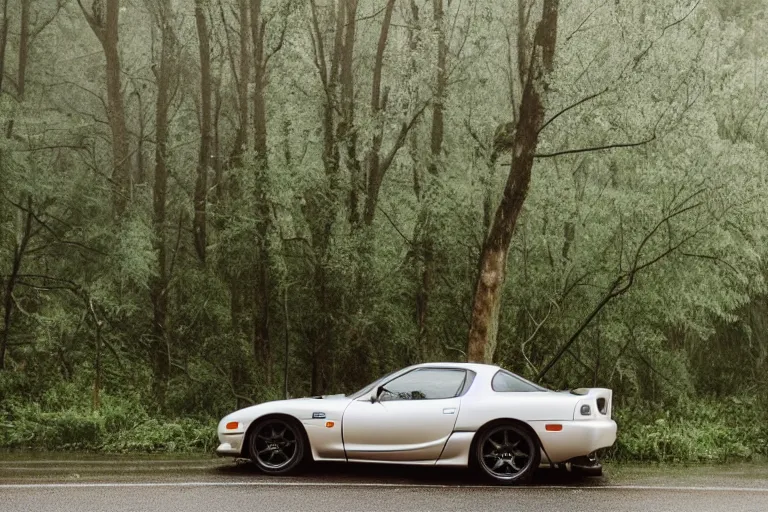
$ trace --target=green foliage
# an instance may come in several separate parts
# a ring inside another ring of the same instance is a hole
[[[103,438],[103,425],[99,418],[82,414],[72,411],[67,411],[60,413],[43,413],[37,408],[31,407],[26,409],[14,408],[7,413],[6,430],[3,442],[6,448],[32,448],[52,450],[81,449],[93,449],[99,446]]]
[[[178,421],[163,421],[155,419],[150,419],[127,431],[118,431],[106,437],[101,449],[106,452],[186,452],[195,451],[211,453],[218,444],[215,429],[216,425],[215,421],[204,423],[189,419],[182,419]]]
[[[683,401],[665,408],[652,403],[639,402],[616,409],[615,418],[619,427],[617,443],[605,454],[612,460],[625,461],[689,463],[704,462],[726,462],[765,458],[768,454],[768,407],[753,397],[712,400]]]
[[[216,446],[216,420],[203,421],[185,418],[179,420],[152,418],[136,403],[106,397],[107,401],[97,412],[87,411],[79,407],[63,408],[54,412],[44,412],[38,404],[26,405],[12,404],[1,411],[3,420],[0,438],[0,448],[42,450],[82,450],[108,452],[149,452],[153,453],[202,452],[210,453]]]

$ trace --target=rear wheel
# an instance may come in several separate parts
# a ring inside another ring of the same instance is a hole
[[[504,485],[516,485],[528,483],[539,466],[541,455],[538,440],[524,427],[516,423],[509,422],[493,425],[481,431],[477,436],[474,451],[475,465],[486,478]]]
[[[306,444],[302,429],[296,422],[286,418],[268,418],[258,422],[252,429],[248,437],[250,459],[265,473],[275,475],[282,475],[296,473],[305,458]]]

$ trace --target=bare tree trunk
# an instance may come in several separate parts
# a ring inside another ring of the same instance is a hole
[[[438,173],[438,167],[437,163],[441,155],[444,139],[444,120],[445,100],[447,84],[447,54],[448,50],[446,42],[446,37],[444,23],[444,9],[443,4],[444,0],[433,0],[434,18],[435,25],[438,27],[438,41],[437,74],[435,92],[435,96],[432,105],[432,122],[431,149],[432,161],[430,164],[430,171],[433,175]]]
[[[212,137],[212,86],[210,38],[207,18],[204,10],[205,0],[195,0],[195,15],[198,38],[201,73],[201,139],[194,198],[194,205],[195,211],[193,223],[194,242],[197,255],[201,262],[205,263],[206,259],[207,235],[207,218],[206,214],[208,182],[208,175],[211,165]]]
[[[323,106],[323,160],[326,176],[329,180],[329,184],[334,191],[338,185],[338,175],[340,158],[336,130],[337,95],[339,80],[339,68],[344,40],[344,35],[346,0],[337,2],[338,7],[334,14],[335,27],[333,47],[329,63],[328,58],[316,0],[310,0],[312,31],[312,36],[315,57],[319,64],[319,72],[321,83],[325,91]]]
[[[18,237],[14,246],[13,257],[11,265],[11,272],[7,279],[4,287],[3,304],[3,329],[0,335],[0,370],[5,369],[5,360],[9,340],[14,304],[13,294],[21,272],[21,267],[29,242],[33,235],[32,228],[32,224],[34,215],[32,209],[32,198],[28,196],[27,201],[26,210],[20,210],[19,214],[21,218],[21,232]]]
[[[272,284],[270,273],[270,249],[268,238],[272,223],[267,187],[267,174],[269,166],[268,153],[266,97],[267,76],[269,58],[281,48],[289,20],[285,20],[278,44],[268,54],[266,46],[266,33],[269,21],[262,17],[262,0],[251,0],[251,40],[253,52],[254,85],[253,102],[254,149],[256,154],[255,199],[257,222],[257,234],[259,250],[256,267],[256,299],[254,303],[254,353],[261,356],[264,366],[267,386],[272,385],[273,375],[273,358],[269,328]]]
[[[30,22],[31,4],[32,0],[22,0],[21,7],[21,18],[20,25],[19,48],[18,77],[17,79],[19,100],[23,100],[26,92],[26,79],[29,56]]]
[[[82,0],[77,0],[91,28],[101,43],[106,60],[107,114],[112,136],[113,166],[112,180],[113,184],[113,207],[116,215],[121,216],[126,210],[131,193],[130,188],[131,170],[130,151],[121,84],[121,65],[119,55],[119,18],[120,4],[119,0],[103,0],[106,4],[105,13],[97,12],[89,13],[82,4]]]
[[[8,8],[9,0],[3,0],[3,16],[2,25],[0,25],[0,93],[2,93],[2,88],[4,80],[5,70],[5,57],[6,53],[9,23]]]
[[[213,119],[213,153],[214,183],[215,193],[212,199],[217,202],[221,202],[224,198],[224,176],[223,178],[224,167],[222,159],[222,155],[220,133],[220,118],[222,103],[222,96],[220,87],[221,81],[219,76],[215,92],[215,103]]]
[[[153,307],[152,341],[152,352],[154,376],[153,391],[160,407],[164,405],[170,368],[167,333],[168,288],[169,284],[167,258],[166,225],[166,214],[168,171],[167,167],[169,126],[169,113],[172,90],[172,83],[176,70],[176,38],[173,28],[173,14],[170,0],[164,0],[157,8],[157,23],[161,30],[162,43],[159,68],[156,73],[157,87],[156,114],[156,141],[155,172],[153,192],[153,223],[155,234],[155,249],[158,255],[158,276],[152,280],[150,293]]]
[[[251,0],[251,39],[253,54],[254,81],[253,110],[254,150],[256,154],[256,195],[255,200],[257,220],[258,253],[256,264],[256,278],[255,285],[256,297],[253,314],[254,322],[254,355],[261,358],[265,373],[267,387],[272,385],[272,359],[269,328],[270,312],[270,291],[271,285],[269,271],[269,249],[267,238],[270,225],[270,210],[267,203],[265,185],[268,162],[266,102],[265,93],[266,68],[264,42],[266,25],[262,20],[261,9],[262,0]]]
[[[328,381],[327,370],[331,362],[335,341],[335,334],[329,318],[334,312],[333,303],[326,285],[326,266],[336,211],[340,204],[339,177],[340,155],[336,113],[338,108],[339,74],[344,47],[347,0],[338,1],[332,17],[335,28],[333,42],[328,53],[320,16],[320,10],[315,0],[310,0],[312,32],[312,40],[321,83],[325,91],[323,106],[323,161],[326,179],[325,186],[308,193],[306,215],[310,225],[315,260],[312,284],[317,307],[318,327],[310,331],[312,360],[311,392],[314,396],[323,392]]]
[[[382,99],[382,79],[384,55],[388,41],[395,0],[388,0],[385,9],[385,13],[380,32],[373,72],[371,103],[371,111],[375,123],[379,124],[374,134],[368,157],[367,170],[368,179],[364,218],[365,224],[370,226],[374,219],[378,193],[383,179],[383,173],[381,159],[381,149],[383,138],[383,126],[380,118],[386,107],[386,95]],[[353,189],[354,194],[358,192]],[[356,205],[356,201],[352,203]]]
[[[262,0],[251,0],[251,32],[253,63],[253,73],[254,83],[253,106],[254,147],[258,161],[267,162],[267,129],[266,106],[264,91],[266,83],[265,39],[266,21],[262,20],[261,9]]]
[[[517,124],[513,140],[511,168],[501,201],[482,249],[474,295],[468,344],[468,360],[474,362],[492,362],[496,347],[501,300],[506,276],[509,247],[529,188],[534,158],[539,139],[539,132],[544,123],[545,99],[549,76],[553,69],[558,27],[559,0],[544,0],[544,9],[533,40],[534,50],[529,52],[527,47],[518,48],[520,60],[530,57],[529,72],[526,74]],[[521,26],[525,19],[520,19]],[[526,10],[524,5],[521,12]]]
[[[408,36],[410,54],[409,71],[414,77],[418,71],[418,67],[417,56],[420,38],[420,15],[418,6],[415,0],[410,0],[410,14]],[[421,160],[419,152],[419,138],[417,130],[413,130],[410,135],[409,150],[412,162],[413,184],[414,195],[417,201],[421,201],[422,197],[422,177]],[[409,99],[412,105],[418,104],[420,96],[419,93],[419,86],[416,84],[411,84],[409,88]]]
[[[26,78],[29,55],[30,23],[31,0],[21,0],[21,14],[19,40],[18,63],[17,90],[18,101],[23,103],[26,92]],[[2,28],[3,33],[0,37],[0,83],[4,72],[4,57],[6,45],[7,31],[7,25]],[[6,136],[8,139],[12,138],[15,120],[10,118],[6,127]],[[4,26],[7,22],[7,14],[4,18]],[[4,10],[7,6],[7,0],[4,5]]]
[[[23,102],[26,92],[26,83],[27,69],[29,58],[30,30],[30,26],[31,8],[32,0],[21,0],[21,16],[20,25],[18,63],[18,73],[17,82],[19,99]]]
[[[387,153],[381,153],[381,148],[383,137],[383,127],[379,127],[374,137],[371,152],[368,157],[367,174],[367,192],[363,219],[366,226],[371,226],[374,221],[380,191],[385,175],[393,163],[397,154],[407,141],[407,137],[425,110],[426,104],[421,108],[416,108],[409,120],[404,120],[392,146]],[[387,99],[387,94],[381,95],[381,74],[383,66],[383,55],[387,44],[394,2],[390,1],[386,6],[384,22],[381,29],[374,72],[372,100],[372,106],[375,115],[379,115],[386,109]]]
[[[248,98],[248,86],[251,75],[251,58],[249,40],[251,36],[249,28],[251,24],[250,19],[251,7],[248,0],[238,0],[240,25],[239,37],[239,75],[237,85],[239,123],[231,159],[231,165],[235,167],[242,167],[242,156],[247,148],[248,140],[249,109]]]
[[[349,218],[350,224],[354,226],[359,224],[360,219],[359,204],[359,194],[362,182],[361,166],[357,156],[357,135],[355,125],[354,85],[353,66],[357,18],[358,0],[342,0],[346,3],[343,47],[339,56],[340,68],[340,91],[341,121],[337,127],[337,141],[346,147],[345,163],[350,175]]]
[[[137,91],[138,112],[137,117],[139,128],[136,153],[136,185],[145,185],[147,181],[147,174],[145,154],[145,150],[144,146],[148,139],[146,133],[146,121],[144,112],[144,101],[140,92]]]
[[[433,289],[435,268],[434,253],[434,242],[435,238],[434,227],[430,221],[431,216],[429,213],[430,203],[423,203],[419,221],[421,278],[419,281],[416,300],[417,332],[417,345],[423,352],[430,347],[428,328],[428,318],[431,293]],[[428,169],[433,178],[439,174],[439,159],[441,158],[444,139],[444,120],[445,98],[447,86],[447,48],[444,24],[444,9],[443,0],[433,0],[433,19],[438,31],[437,73],[435,83],[435,94],[432,104],[431,149],[431,159]]]
[[[92,407],[94,411],[100,409],[101,401],[102,375],[102,336],[101,331],[103,324],[97,317],[95,310],[91,301],[89,300],[88,306],[95,328],[95,353],[94,374],[95,372],[92,394]]]

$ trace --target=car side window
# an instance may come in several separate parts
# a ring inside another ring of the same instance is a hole
[[[384,384],[384,388],[380,396],[380,401],[409,400],[447,399],[458,396],[464,385],[466,377],[466,371],[461,369],[421,368],[410,372]]]
[[[493,390],[497,392],[530,392],[545,391],[547,390],[505,371],[498,371],[494,377],[491,384]]]

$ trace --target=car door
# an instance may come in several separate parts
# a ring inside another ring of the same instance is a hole
[[[372,402],[370,395],[363,397],[350,403],[343,415],[342,426],[343,440],[348,460],[367,461],[399,461],[403,462],[434,461],[438,459],[447,440],[453,430],[460,406],[461,396],[469,380],[466,369],[421,367],[386,382],[378,399]]]

